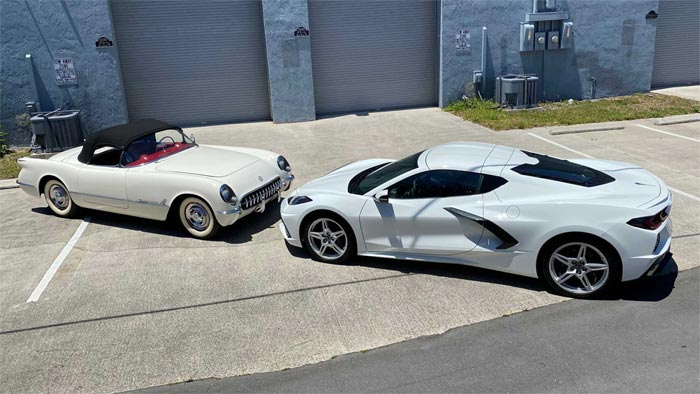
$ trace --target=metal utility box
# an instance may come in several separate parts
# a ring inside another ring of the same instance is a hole
[[[81,145],[84,139],[84,135],[79,117],[80,111],[76,110],[56,110],[58,111],[34,113],[31,119],[31,128],[37,144],[41,146],[44,151],[53,152],[60,151]]]
[[[495,99],[497,103],[503,106],[515,108],[524,108],[535,107],[537,104],[537,89],[538,77],[531,75],[521,75],[510,74],[500,76],[496,78],[496,92]]]
[[[521,52],[528,51],[534,51],[535,33],[535,27],[533,24],[525,23],[521,23],[520,28],[520,42],[519,49]]]
[[[557,31],[550,31],[548,32],[547,33],[547,49],[559,49],[560,47],[560,33]]]
[[[560,49],[568,49],[573,47],[573,22],[564,22],[562,28],[562,33],[560,39]]]
[[[547,33],[545,32],[535,32],[535,37],[534,50],[537,51],[545,50],[546,49],[547,37]]]

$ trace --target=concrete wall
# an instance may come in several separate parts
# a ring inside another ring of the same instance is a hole
[[[507,73],[532,73],[540,76],[540,99],[592,98],[592,76],[596,84],[595,98],[650,90],[655,33],[655,20],[646,20],[645,15],[651,10],[658,10],[658,0],[559,0],[560,9],[568,10],[574,25],[574,49],[524,53],[518,52],[519,24],[531,10],[532,0],[442,0],[440,7],[440,105],[444,106],[470,92],[465,86],[471,82],[473,70],[480,69],[482,25],[487,27],[486,84],[482,92],[488,97],[493,94],[495,76]],[[24,103],[38,97],[44,111],[60,107],[81,109],[83,124],[88,132],[127,121],[127,113],[120,78],[116,47],[109,49],[95,49],[95,41],[101,36],[113,37],[107,0],[0,0],[0,120],[4,129],[10,132],[11,143],[28,145],[30,134],[25,130],[17,131],[14,117],[24,111]],[[310,48],[310,37],[294,37],[294,31],[300,27],[309,27],[307,0],[262,0],[265,32],[272,114],[274,122],[306,121],[316,119]],[[66,87],[56,86],[51,60],[56,57],[73,57],[77,69],[78,85]],[[472,53],[456,50],[456,35],[461,30],[470,30]],[[25,54],[33,55],[33,68],[28,66]],[[30,80],[33,73],[37,81],[35,90]]]
[[[307,0],[263,0],[263,15],[265,31],[272,118],[275,123],[289,122],[315,120],[315,107],[311,59],[310,36],[295,36],[294,32],[300,27],[309,29]]]
[[[0,6],[0,121],[4,129],[10,133],[10,143],[21,145],[29,145],[31,135],[26,130],[18,131],[14,117],[24,111],[24,102],[36,100],[31,80],[31,72],[35,77],[37,90],[42,110],[51,110],[59,107],[82,109],[81,119],[85,130],[90,133],[101,128],[125,122],[127,118],[124,98],[120,80],[116,48],[106,49],[97,49],[94,42],[101,36],[113,37],[107,0],[1,0]],[[78,86],[58,86],[55,82],[52,59],[57,57],[72,57],[76,67]],[[33,68],[25,59],[25,54],[32,54]]]
[[[494,91],[494,77],[508,73],[530,73],[540,76],[540,98],[551,100],[592,98],[592,76],[596,85],[595,98],[650,90],[656,25],[654,20],[646,21],[645,16],[651,10],[658,10],[658,0],[558,0],[561,9],[570,11],[570,19],[574,24],[574,48],[565,50],[522,53],[518,51],[519,35],[519,23],[525,20],[525,14],[532,11],[532,0],[442,0],[441,15],[441,82],[440,105],[444,106],[458,99],[471,89],[465,87],[472,79],[472,71],[480,69],[482,25],[487,28],[486,84],[482,93],[491,98]],[[459,54],[455,49],[455,37],[459,30],[471,31],[471,42],[473,49],[470,55]]]

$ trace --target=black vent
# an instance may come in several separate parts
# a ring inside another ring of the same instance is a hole
[[[248,194],[241,199],[241,205],[242,209],[249,209],[266,200],[278,193],[281,188],[281,181],[279,176],[272,181],[259,188]]]

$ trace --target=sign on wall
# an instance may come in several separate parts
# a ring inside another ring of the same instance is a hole
[[[471,44],[471,37],[470,30],[466,29],[461,29],[456,35],[456,54],[459,56],[470,56],[472,51]]]
[[[56,80],[57,85],[62,86],[73,85],[77,85],[77,78],[74,63],[72,58],[67,57],[65,58],[54,58],[54,68]]]

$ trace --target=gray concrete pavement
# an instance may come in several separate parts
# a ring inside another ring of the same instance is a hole
[[[563,301],[545,290],[537,281],[470,268],[358,258],[346,267],[313,262],[302,252],[287,249],[275,226],[279,216],[274,209],[249,217],[226,230],[214,241],[191,240],[175,225],[94,212],[91,223],[36,304],[25,302],[46,270],[81,222],[53,217],[43,203],[14,189],[0,191],[0,212],[6,220],[0,235],[0,344],[1,391],[112,392],[188,380],[280,370],[322,361],[341,354],[366,350]],[[578,155],[529,135],[534,133],[596,157],[636,162],[660,175],[670,186],[700,196],[698,143],[637,127],[637,123],[654,127],[650,121],[624,122],[625,130],[550,137],[545,130],[493,132],[432,108],[334,117],[313,122],[276,125],[268,122],[191,128],[200,143],[252,146],[281,152],[292,162],[298,185],[351,161],[371,157],[398,158],[438,143],[460,140],[493,142],[565,157]],[[674,258],[680,270],[699,266],[700,208],[697,200],[676,194],[672,216],[675,222]],[[697,131],[687,125],[662,126],[664,130],[698,139]]]
[[[605,301],[586,301],[576,300],[452,330],[442,335],[417,339],[366,352],[342,356],[326,362],[290,370],[222,379],[213,379],[145,389],[137,393],[226,393],[249,392],[281,393],[304,392],[364,393],[375,392],[417,392],[434,393],[457,392],[551,392],[586,393],[597,392],[626,393],[697,393],[700,389],[700,334],[697,317],[700,312],[700,272],[698,268],[678,274],[674,273],[654,280],[630,283],[615,295],[621,299]]]
[[[688,86],[674,87],[654,90],[651,92],[662,94],[675,96],[683,98],[695,100],[700,101],[700,85],[691,85],[693,86]]]

